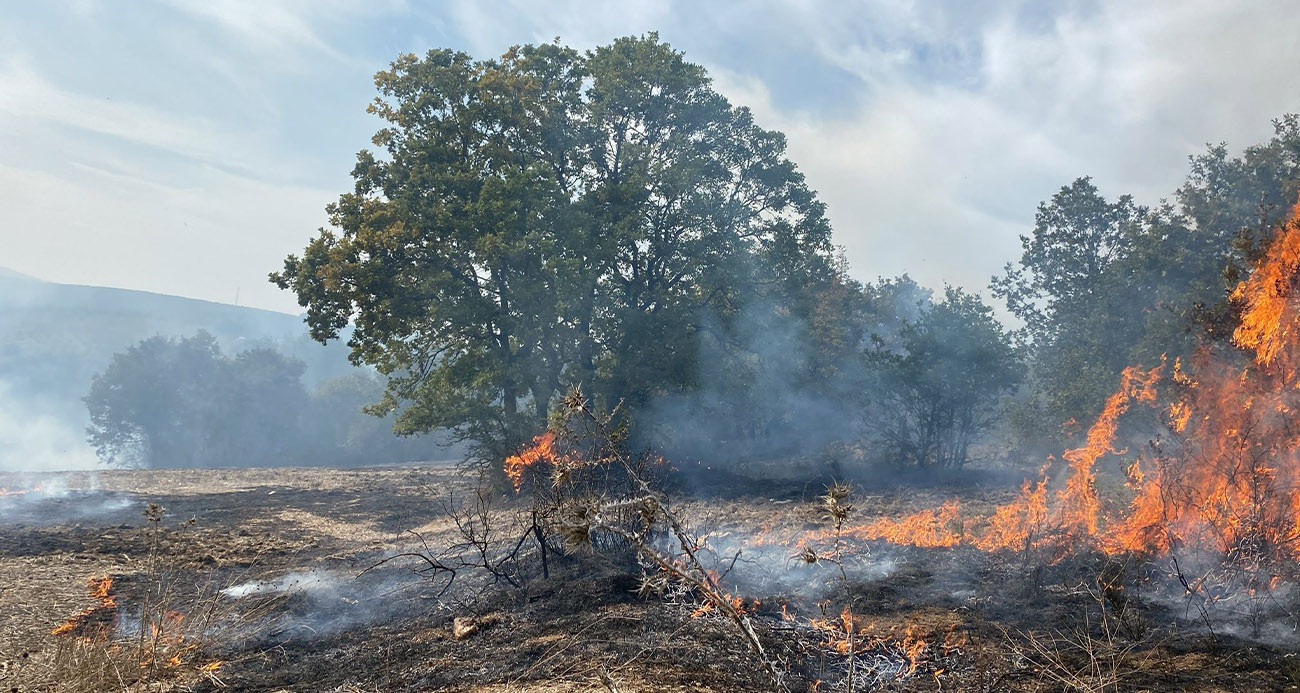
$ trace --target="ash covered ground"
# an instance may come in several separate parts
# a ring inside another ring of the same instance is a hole
[[[699,610],[686,596],[638,594],[638,566],[587,551],[548,556],[547,575],[531,574],[518,585],[498,583],[465,569],[453,582],[424,570],[421,559],[398,555],[458,541],[447,500],[470,492],[474,484],[448,466],[354,470],[302,469],[123,471],[1,478],[0,517],[0,683],[3,690],[86,690],[86,681],[69,680],[70,644],[95,620],[115,639],[131,640],[138,612],[164,600],[168,619],[205,623],[169,649],[176,663],[150,666],[150,676],[128,676],[105,690],[480,691],[710,691],[771,690],[772,685],[725,618]],[[1143,576],[1131,575],[1124,597],[1141,620],[1098,631],[1092,585],[1107,558],[1080,556],[1053,564],[1034,554],[986,554],[967,546],[928,549],[875,542],[846,543],[843,578],[835,565],[800,562],[796,538],[825,527],[819,487],[675,499],[675,509],[707,541],[773,657],[783,662],[793,690],[842,690],[851,657],[856,690],[1078,691],[1091,682],[1099,690],[1288,690],[1300,676],[1285,629],[1253,635],[1198,624],[1196,610],[1139,588]],[[1015,486],[989,485],[857,490],[855,513],[863,520],[897,516],[958,497],[971,513],[1012,499]],[[111,576],[111,609],[104,609],[87,584]],[[1104,646],[1090,654],[1069,639],[1088,627]],[[77,614],[87,614],[70,635],[51,633]],[[843,652],[845,628],[857,634],[852,655]],[[506,518],[520,502],[506,499],[495,511]],[[144,516],[152,503],[166,510],[155,522]]]

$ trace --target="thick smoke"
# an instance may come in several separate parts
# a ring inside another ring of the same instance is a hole
[[[916,322],[931,303],[930,292],[905,277],[882,279],[869,287],[845,286],[859,303],[843,319],[847,323],[839,345],[820,344],[809,321],[816,318],[768,301],[755,300],[727,319],[711,316],[703,320],[697,341],[696,389],[656,396],[639,412],[643,443],[688,468],[697,461],[716,468],[761,461],[803,459],[813,463],[813,473],[826,464],[825,470],[838,474],[847,458],[859,463],[867,460],[858,450],[880,432],[878,370],[865,356],[870,350],[898,350],[898,335],[906,324]]]
[[[698,389],[655,398],[642,414],[654,444],[676,460],[708,460],[719,465],[750,458],[798,455],[814,451],[831,441],[854,436],[859,423],[858,412],[847,411],[837,393],[816,389],[809,381],[810,349],[807,325],[767,304],[749,305],[726,326],[716,319],[707,319],[699,338]]]
[[[0,471],[58,471],[91,469],[98,465],[97,458],[85,439],[84,424],[78,429],[76,414],[36,396],[19,396],[16,388],[4,380],[0,380]],[[82,408],[79,419],[87,418]]]

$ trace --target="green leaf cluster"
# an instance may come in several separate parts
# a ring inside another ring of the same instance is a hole
[[[582,54],[558,43],[513,47],[498,59],[478,60],[451,49],[401,57],[375,78],[379,94],[369,109],[386,123],[353,168],[354,188],[329,207],[331,228],[322,230],[300,255],[290,256],[271,280],[297,294],[315,339],[330,340],[349,323],[352,361],[373,365],[389,379],[381,409],[396,410],[399,432],[450,429],[482,446],[484,457],[497,457],[544,427],[552,401],[576,384],[602,407],[622,402],[631,410],[657,396],[699,386],[702,333],[719,329],[721,344],[732,341],[727,332],[745,306],[762,303],[779,312],[808,315],[816,295],[837,279],[824,207],[786,156],[784,136],[758,127],[748,109],[734,107],[713,89],[706,72],[651,34],[621,39]]]

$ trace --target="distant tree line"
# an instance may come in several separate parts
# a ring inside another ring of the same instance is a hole
[[[91,421],[88,437],[100,458],[108,463],[156,468],[297,465],[349,465],[429,459],[445,454],[436,437],[399,438],[391,431],[391,423],[365,414],[362,409],[383,394],[382,379],[363,371],[323,381],[309,392],[302,383],[304,364],[269,348],[252,348],[230,356],[223,353],[216,339],[204,331],[188,338],[149,338],[114,356],[106,370],[95,377],[85,401]]]
[[[937,299],[905,276],[862,285],[836,253],[822,204],[785,153],[785,137],[757,126],[749,109],[734,106],[714,90],[705,72],[651,34],[580,52],[556,43],[515,47],[489,61],[446,49],[401,57],[375,78],[380,95],[369,109],[385,123],[356,161],[353,188],[328,207],[331,224],[270,279],[298,296],[313,337],[327,343],[348,326],[352,362],[372,366],[387,378],[377,412],[394,414],[398,432],[445,430],[473,444],[480,459],[494,463],[542,430],[560,397],[576,386],[600,409],[619,411],[632,439],[677,457],[725,462],[814,453],[823,447],[851,445],[864,462],[905,467],[960,468],[995,429],[1029,445],[1058,440],[1062,423],[1095,415],[1124,365],[1185,353],[1233,323],[1226,291],[1295,194],[1300,131],[1294,115],[1278,121],[1274,139],[1232,159],[1221,144],[1192,159],[1192,172],[1172,200],[1148,209],[1127,196],[1106,200],[1088,178],[1080,178],[1041,205],[1019,261],[993,280],[991,289],[1020,323],[1013,332],[976,294],[948,286]]]
[[[1300,121],[1294,113],[1274,121],[1274,137],[1234,158],[1222,143],[1190,158],[1190,173],[1172,197],[1151,208],[1138,205],[1126,194],[1108,201],[1087,176],[1076,180],[1039,206],[1033,231],[1022,238],[1023,256],[992,282],[993,291],[1024,324],[1024,337],[1031,356],[1029,385],[1009,410],[1012,427],[1025,442],[1058,438],[1062,421],[1088,421],[1098,413],[1120,370],[1130,363],[1156,364],[1163,355],[1172,360],[1208,343],[1225,342],[1238,320],[1227,294],[1242,277],[1280,220],[1291,212],[1300,182]]]
[[[447,49],[402,56],[375,78],[380,94],[369,110],[386,122],[373,140],[380,153],[361,151],[353,172],[355,187],[329,207],[331,225],[270,278],[298,295],[314,337],[327,342],[351,323],[352,361],[374,366],[388,378],[382,408],[396,412],[399,432],[449,429],[474,444],[484,461],[499,460],[546,426],[550,409],[567,390],[579,386],[597,407],[622,411],[635,437],[673,453],[717,460],[807,452],[810,446],[863,435],[864,411],[881,412],[882,452],[902,464],[960,466],[1002,394],[1017,383],[1012,341],[977,296],[952,289],[934,304],[919,289],[911,306],[889,292],[898,279],[867,287],[851,279],[835,254],[823,205],[785,154],[785,137],[757,126],[749,109],[734,106],[714,90],[706,73],[650,33],[582,53],[557,43],[516,47],[490,61]]]

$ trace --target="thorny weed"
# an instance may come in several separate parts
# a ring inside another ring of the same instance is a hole
[[[596,413],[577,387],[568,394],[552,426],[575,450],[559,459],[555,466],[564,468],[563,473],[552,475],[552,506],[545,512],[556,520],[560,533],[572,547],[597,547],[601,541],[612,538],[631,549],[649,569],[641,590],[648,592],[684,588],[702,603],[695,613],[715,613],[731,623],[740,638],[762,666],[775,690],[788,691],[785,665],[769,654],[742,602],[723,587],[720,574],[705,563],[702,555],[706,548],[704,539],[691,532],[669,505],[667,497],[653,486],[645,471],[654,468],[654,460],[646,456],[633,456],[626,452],[624,430],[615,424],[618,409],[608,413]]]

